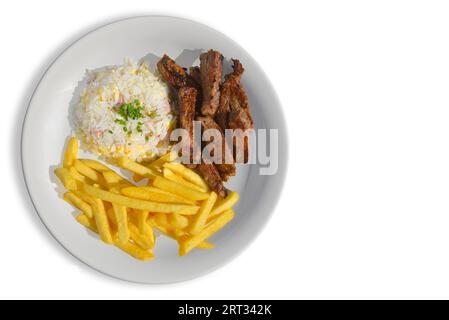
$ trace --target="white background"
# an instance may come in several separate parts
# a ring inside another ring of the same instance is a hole
[[[127,298],[158,299],[275,298],[449,298],[449,3],[442,1],[228,1],[224,2],[178,1],[79,1],[3,1],[0,7],[1,70],[0,77],[1,147],[0,298]],[[203,22],[223,32],[245,47],[264,69],[276,88],[288,120],[290,139],[289,173],[281,200],[270,222],[259,238],[238,258],[218,271],[193,281],[163,286],[146,286],[127,283],[107,277],[81,264],[54,241],[40,222],[27,196],[20,169],[19,140],[24,111],[34,88],[45,69],[66,46],[89,30],[118,18],[148,13],[178,15]]]

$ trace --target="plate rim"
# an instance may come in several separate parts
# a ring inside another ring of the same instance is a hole
[[[279,203],[282,193],[285,188],[288,168],[290,162],[289,155],[289,145],[288,128],[284,110],[280,99],[272,83],[262,67],[259,64],[240,44],[219,30],[204,23],[196,20],[175,15],[163,14],[145,14],[143,15],[132,15],[112,20],[94,27],[83,33],[70,42],[58,53],[57,53],[43,72],[36,85],[29,99],[23,118],[21,126],[19,146],[20,154],[21,170],[28,196],[35,212],[39,218],[42,224],[54,240],[67,252],[78,261],[101,274],[121,281],[152,286],[179,283],[189,281],[203,277],[212,273],[234,260],[250,247],[260,235],[267,225],[273,216],[275,210]],[[255,231],[251,239],[242,244],[239,249],[227,259],[200,274],[191,276],[180,280],[167,281],[161,282],[147,282],[128,279],[112,274],[90,264],[67,248],[55,235],[45,222],[35,203],[29,185],[25,171],[24,159],[23,155],[24,147],[24,138],[26,131],[29,110],[37,92],[48,73],[54,66],[57,61],[71,48],[81,40],[91,34],[103,28],[129,20],[143,19],[160,18],[165,18],[181,20],[191,23],[194,23],[213,30],[245,52],[254,65],[259,69],[273,93],[273,97],[277,103],[279,111],[279,121],[283,127],[283,140],[278,144],[282,144],[282,148],[285,152],[283,155],[283,166],[279,166],[278,171],[275,175],[280,175],[278,185],[279,189],[272,201],[272,206],[268,213],[266,218],[262,223],[259,229]]]

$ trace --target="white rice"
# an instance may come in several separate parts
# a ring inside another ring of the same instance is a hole
[[[125,58],[125,62],[122,66],[107,67],[100,71],[87,71],[87,85],[81,94],[78,102],[71,115],[76,132],[86,149],[107,158],[114,158],[126,156],[134,160],[140,161],[160,155],[166,152],[168,145],[169,131],[173,124],[174,117],[170,107],[169,90],[166,84],[157,76],[150,72],[147,65],[143,64],[138,65]],[[123,119],[117,110],[124,103],[129,103],[137,99],[143,107],[142,113],[143,117],[139,119],[128,119],[125,124],[116,123]]]

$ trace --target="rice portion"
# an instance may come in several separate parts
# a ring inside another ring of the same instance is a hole
[[[166,84],[162,82],[160,78],[151,72],[146,64],[137,65],[127,58],[122,66],[107,67],[99,71],[87,71],[87,85],[81,94],[79,100],[71,114],[76,133],[84,145],[85,149],[107,158],[114,158],[126,156],[134,160],[140,161],[160,155],[166,152],[169,141],[169,132],[174,123],[174,117],[170,107],[169,90]]]

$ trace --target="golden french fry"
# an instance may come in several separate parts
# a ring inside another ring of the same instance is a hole
[[[129,241],[130,233],[129,235],[128,222],[128,217],[126,207],[112,203],[112,206],[117,226],[118,234],[118,238],[121,243],[124,243]]]
[[[150,163],[147,167],[153,169],[153,170],[158,171],[162,170],[162,166],[167,162],[169,162],[174,161],[177,157],[176,152],[172,151],[171,151]]]
[[[150,226],[149,230],[151,230],[145,234],[140,234],[138,227],[131,223],[129,225],[130,235],[132,240],[139,246],[144,249],[149,249],[153,248],[155,243],[155,239],[152,228]]]
[[[165,163],[162,167],[167,168],[176,173],[179,174],[188,181],[200,187],[205,191],[202,192],[208,192],[209,188],[207,184],[200,175],[195,172],[192,170],[187,168],[183,165],[180,163],[170,162],[172,163]]]
[[[104,186],[104,182],[102,178],[102,175],[93,169],[84,164],[83,162],[77,159],[74,162],[74,166],[77,171],[94,182],[99,184]]]
[[[114,237],[114,245],[135,258],[141,260],[149,260],[155,257],[150,251],[142,249],[135,245],[129,242],[125,243],[121,243],[118,238]],[[94,221],[83,214],[76,216],[76,220],[82,225],[88,228],[97,233],[99,233]]]
[[[92,210],[91,206],[73,193],[71,192],[66,192],[63,197],[66,201],[74,206],[80,210],[87,216],[90,218],[94,217],[93,216]]]
[[[104,179],[108,185],[109,187],[114,186],[133,186],[133,184],[119,174],[114,171],[110,169],[108,170],[101,171]]]
[[[66,168],[56,168],[54,171],[55,175],[59,178],[64,187],[69,190],[72,191],[77,189],[77,185],[76,181],[71,175],[68,169]]]
[[[151,224],[162,233],[168,237],[175,240],[179,241],[181,239],[185,239],[189,236],[188,235],[185,231],[177,229],[171,229],[163,226],[155,219],[156,220],[151,220]],[[204,241],[205,242],[198,243],[197,248],[206,249],[215,247],[214,246],[214,245]],[[165,223],[169,223],[167,219]],[[164,218],[161,219],[164,220]]]
[[[138,163],[133,161],[130,159],[126,157],[122,157],[117,160],[118,165],[123,168],[128,170],[141,176],[152,179],[159,175],[157,172]]]
[[[88,159],[79,159],[79,160],[92,169],[101,173],[111,171],[111,169],[105,165],[100,162],[96,160]]]
[[[180,215],[175,213],[168,216],[168,223],[176,229],[183,229],[187,227],[189,223],[189,219],[184,216]]]
[[[218,215],[227,210],[231,208],[238,202],[240,197],[238,193],[236,192],[231,192],[225,199],[221,198],[216,204],[210,213],[209,217],[209,221]]]
[[[179,249],[179,255],[182,256],[188,253],[200,243],[202,242],[224,227],[226,224],[234,218],[234,211],[229,210],[216,217],[218,218],[204,228],[201,232],[196,235],[183,239],[178,240],[180,246]]]
[[[110,228],[109,223],[104,206],[103,201],[99,199],[95,199],[95,201],[92,207],[93,211],[93,215],[102,241],[108,244],[113,244],[113,241]]]
[[[154,216],[154,220],[156,224],[162,227],[168,231],[172,230],[175,228],[169,223],[168,219],[168,215],[163,213],[155,213]]]
[[[191,204],[195,205],[195,202],[181,197],[177,195],[168,192],[154,187],[127,187],[121,189],[121,193],[125,195],[130,197],[139,199],[159,202],[172,203],[187,204]]]
[[[193,201],[202,200],[209,198],[209,194],[190,189],[178,183],[174,182],[162,177],[156,177],[153,182],[153,185],[158,188],[180,196]]]
[[[129,242],[124,243],[118,242],[114,244],[119,248],[133,257],[139,260],[145,261],[150,260],[154,258],[154,254],[151,251],[145,250],[141,248],[136,245]]]
[[[167,168],[163,168],[163,176],[167,179],[185,186],[185,187],[196,190],[200,192],[208,192],[208,190],[200,187],[190,182],[189,182],[169,169]]]
[[[189,229],[189,233],[193,235],[198,234],[204,227],[206,223],[211,210],[213,207],[217,199],[217,195],[215,192],[211,192],[209,198],[206,200],[204,200],[200,207],[198,214],[193,217],[193,220],[191,225]]]
[[[93,219],[92,219],[88,217],[84,214],[79,214],[76,218],[76,219],[79,223],[87,228],[88,228],[97,233],[98,233],[98,230]]]
[[[90,186],[86,184],[83,184],[82,187],[85,192],[89,195],[95,198],[125,206],[126,207],[135,209],[151,211],[152,212],[175,213],[179,213],[187,215],[191,215],[196,214],[199,208],[198,206],[188,205],[174,204],[160,203],[131,198],[104,190]]]
[[[73,193],[74,194],[82,200],[90,205],[93,205],[94,201],[94,198],[91,197],[84,192],[80,190],[74,190]]]
[[[149,213],[150,212],[143,210],[135,210],[135,214],[137,218],[137,225],[140,233],[142,234],[146,234],[147,230],[149,226],[148,227],[147,221],[146,223]]]
[[[75,167],[72,166],[68,168],[70,175],[77,181],[84,183],[88,183],[88,179],[84,176],[79,173],[75,168]]]
[[[63,167],[68,168],[73,165],[74,160],[77,158],[79,146],[78,145],[78,141],[75,137],[71,137],[68,142],[66,150],[64,155],[63,166]]]

